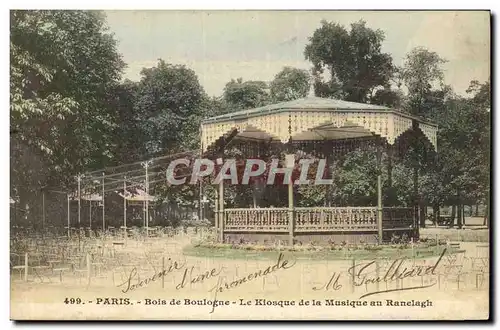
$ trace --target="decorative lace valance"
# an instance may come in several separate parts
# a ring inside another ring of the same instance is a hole
[[[240,133],[248,131],[259,131],[267,134],[266,136],[285,143],[302,133],[327,125],[338,128],[356,126],[386,139],[391,146],[399,136],[413,127],[413,120],[417,121],[422,132],[429,140],[433,147],[437,150],[437,126],[420,120],[416,118],[399,112],[383,109],[351,110],[334,109],[330,110],[294,109],[280,109],[274,112],[266,111],[268,113],[257,113],[253,111],[247,112],[252,115],[247,117],[237,116],[216,117],[201,124],[202,146],[204,151],[222,136],[230,134],[235,129]]]

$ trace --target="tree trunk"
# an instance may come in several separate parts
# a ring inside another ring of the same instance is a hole
[[[414,165],[413,172],[413,190],[414,204],[413,206],[415,211],[415,215],[416,223],[420,223],[420,228],[425,228],[425,220],[423,224],[421,221],[421,219],[419,216],[420,196],[419,197],[418,182],[419,178],[418,167]]]
[[[476,202],[475,208],[475,212],[474,216],[477,217],[479,216],[478,210],[479,212],[478,208],[479,204],[477,203]]]
[[[439,205],[437,204],[433,204],[433,221],[436,228],[438,225],[438,219],[439,219],[438,215],[439,211]]]
[[[454,203],[452,206],[452,209],[449,222],[449,226],[451,229],[454,225],[456,212],[456,206]]]
[[[391,207],[395,205],[394,199],[393,186],[392,172],[393,168],[392,155],[393,151],[391,146],[389,146],[387,150],[387,191],[386,193],[387,197],[387,202],[386,200],[387,206]]]
[[[465,220],[466,216],[465,211],[465,204],[463,207],[463,214],[462,212],[463,218],[463,226],[466,226],[466,222]]]
[[[459,204],[457,206],[457,225],[458,229],[461,229],[463,225],[462,222],[462,206],[463,205]]]
[[[438,203],[437,208],[437,214],[436,218],[437,220],[437,224],[439,223],[440,219],[440,206]]]
[[[421,228],[425,228],[426,223],[426,210],[427,208],[425,204],[421,202],[420,203],[419,208],[420,226]]]
[[[461,229],[463,225],[462,221],[463,219],[463,206],[461,202],[460,192],[457,192],[457,225],[459,229]]]
[[[484,217],[483,221],[483,225],[486,225],[489,230],[490,225],[488,224],[490,224],[489,207],[490,204],[489,195],[486,201]]]

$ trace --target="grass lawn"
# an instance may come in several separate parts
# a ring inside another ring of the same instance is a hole
[[[489,242],[489,229],[473,229],[467,228],[461,229],[435,228],[430,226],[427,228],[420,228],[420,237],[433,239],[437,236],[441,239],[460,242]]]
[[[286,249],[282,250],[285,254],[290,255],[297,259],[312,260],[339,260],[352,259],[363,260],[379,258],[389,258],[393,259],[403,257],[414,258],[426,258],[440,255],[446,246],[415,246],[413,250],[411,248],[400,248],[388,246],[378,250],[355,249],[351,250],[346,249],[336,250],[323,249],[318,251],[293,251]],[[183,254],[187,256],[206,258],[245,259],[274,260],[279,250],[274,250],[258,251],[249,249],[237,248],[231,248],[230,246],[218,247],[212,247],[189,245],[183,249]],[[447,252],[455,253],[460,251],[448,248]]]

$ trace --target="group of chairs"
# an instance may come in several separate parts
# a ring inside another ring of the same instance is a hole
[[[394,262],[394,258],[380,257],[375,257],[365,260],[345,259],[343,267],[339,267],[338,261],[326,260],[319,261],[325,272],[330,276],[335,273],[338,277],[338,284],[354,292],[362,293],[381,290],[394,290],[434,284],[435,290],[461,290],[467,288],[471,288],[479,290],[488,289],[490,269],[489,244],[479,243],[471,243],[475,245],[471,251],[464,249],[461,243],[450,243],[449,247],[454,253],[445,253],[434,275],[424,275],[395,280],[385,281],[378,283],[366,282],[359,286],[360,278],[351,279],[353,272],[347,270],[353,267],[357,270],[368,262],[375,261],[375,263],[362,273],[369,278],[383,277]],[[318,264],[303,263],[300,270],[305,282],[309,283],[311,287],[325,288],[325,279],[318,280]],[[406,259],[401,269],[420,266],[428,267],[435,265],[437,258],[435,251],[430,254],[416,254],[412,257]],[[335,277],[330,283],[330,290],[335,284]]]
[[[69,235],[62,236],[58,234],[17,232],[11,235],[10,260],[11,278],[15,281],[31,281],[43,283],[49,283],[66,282],[66,280],[87,281],[105,278],[114,282],[117,279],[115,275],[126,274],[127,265],[133,264],[137,267],[147,266],[160,252],[166,255],[172,253],[177,250],[179,238],[194,238],[211,229],[205,228],[195,230],[191,228],[150,228],[147,235],[143,229],[137,228],[109,228],[106,232],[90,230],[83,228],[70,228]],[[160,260],[155,260],[160,267]]]
[[[124,282],[134,267],[141,274],[148,274],[158,270],[170,262],[164,258],[169,257],[173,260],[185,260],[181,247],[188,241],[215,234],[211,228],[194,229],[168,228],[169,227],[155,230],[155,235],[146,236],[143,232],[121,228],[115,231],[110,230],[102,235],[98,232],[95,236],[85,235],[80,231],[73,231],[70,236],[46,235],[26,235],[17,233],[11,237],[10,260],[11,278],[15,281],[27,281],[41,283],[60,283],[68,281],[75,281],[75,283],[107,281],[116,285]],[[450,249],[459,252],[446,254],[443,258],[439,273],[439,285],[450,288],[450,284],[457,289],[474,284],[477,289],[485,288],[489,278],[489,244],[473,242],[475,253],[462,248],[461,243],[450,243]],[[236,272],[233,277],[237,278],[250,270],[249,263],[235,263]],[[279,279],[274,276],[264,278],[261,285],[279,286]],[[205,269],[210,260],[198,260],[192,266],[201,271]],[[417,255],[412,261],[414,265],[432,261]],[[302,274],[314,274],[316,265],[311,263],[311,269],[304,269]],[[389,261],[380,260],[380,270],[381,274]],[[172,274],[168,279],[174,280],[176,275]],[[397,285],[409,285],[408,281]],[[426,278],[422,279],[416,279],[424,282]],[[261,262],[263,266],[268,262]]]

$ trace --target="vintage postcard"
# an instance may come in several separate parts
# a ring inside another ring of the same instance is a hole
[[[13,320],[485,320],[490,317],[490,148],[491,140],[490,41],[490,11],[140,11],[11,10],[10,17],[10,315]]]

